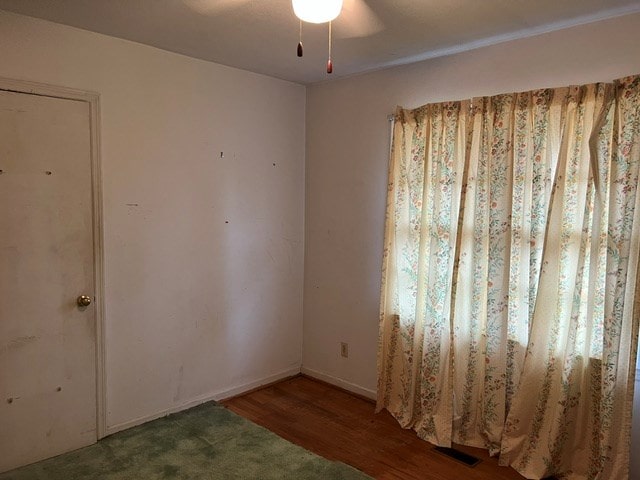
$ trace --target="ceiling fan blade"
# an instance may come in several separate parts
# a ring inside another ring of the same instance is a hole
[[[251,0],[182,0],[183,3],[193,10],[201,14],[208,15],[213,15],[229,9],[239,7],[249,2]]]
[[[370,36],[384,30],[384,25],[380,19],[375,13],[367,4],[365,0],[344,0],[342,12],[335,21],[336,31],[337,35],[342,38],[357,38]]]

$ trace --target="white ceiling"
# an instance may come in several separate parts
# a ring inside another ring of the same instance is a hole
[[[290,0],[0,0],[0,9],[36,17],[142,43],[181,54],[305,84],[443,55],[476,47],[621,15],[640,12],[640,0],[365,0],[384,26],[383,30],[366,37],[346,38],[349,22],[358,21],[353,15],[342,14],[334,23],[333,75],[326,75],[327,45],[327,26],[305,24],[303,41],[305,48],[304,58],[296,58],[299,24],[292,11]]]

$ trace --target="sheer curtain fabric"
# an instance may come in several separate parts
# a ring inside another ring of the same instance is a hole
[[[387,408],[405,428],[414,428],[423,439],[447,447],[453,442],[485,448],[529,479],[557,475],[565,478],[610,480],[627,478],[631,409],[638,331],[638,311],[634,313],[640,246],[640,198],[637,181],[640,170],[640,75],[610,83],[543,90],[427,105],[413,110],[397,109],[390,166],[383,267],[378,368],[378,409]]]

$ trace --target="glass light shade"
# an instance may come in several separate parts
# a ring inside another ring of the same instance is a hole
[[[313,23],[323,23],[328,22],[336,18],[340,13],[342,8],[343,0],[292,0],[292,4],[295,15],[303,21]]]

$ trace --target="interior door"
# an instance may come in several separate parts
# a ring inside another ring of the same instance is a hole
[[[87,102],[0,90],[0,471],[8,470],[96,442],[96,319],[94,305],[80,306],[77,299],[83,294],[93,300],[94,280],[90,114],[90,106]]]

